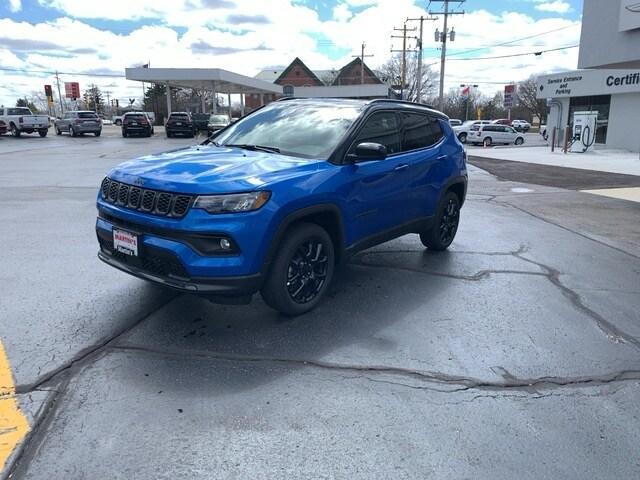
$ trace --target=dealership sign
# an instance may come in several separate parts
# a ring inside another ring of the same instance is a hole
[[[515,105],[516,101],[516,86],[512,84],[510,85],[505,85],[504,90],[504,108],[510,109]]]
[[[633,93],[640,92],[640,70],[627,70],[619,69],[611,70],[581,70],[537,77],[538,87],[537,97],[541,99],[548,98],[554,98],[612,94],[621,93]]]
[[[77,82],[65,82],[64,87],[65,85],[65,97],[68,98],[76,99],[80,97],[80,92],[79,83]]]
[[[621,0],[621,3],[619,17],[619,31],[621,32],[640,28],[640,0]]]

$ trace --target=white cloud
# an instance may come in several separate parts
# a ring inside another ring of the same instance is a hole
[[[568,2],[559,0],[554,0],[556,1],[544,2],[540,3],[534,7],[535,9],[540,11],[556,13],[562,14],[570,12],[572,10],[571,6]]]
[[[390,37],[406,18],[418,17],[425,12],[411,0],[382,0],[355,14],[347,6],[364,0],[345,0],[333,10],[333,19],[323,22],[312,8],[285,0],[236,0],[236,5],[231,7],[230,0],[112,0],[108,2],[88,2],[84,0],[38,0],[62,8],[62,16],[54,21],[33,24],[0,18],[0,65],[33,70],[57,70],[65,72],[115,72],[123,74],[125,67],[151,62],[151,67],[219,67],[250,76],[269,66],[286,65],[297,55],[312,69],[340,68],[360,52],[361,42],[366,42],[367,63],[375,69],[389,58],[392,45]],[[540,50],[579,43],[579,23],[560,18],[535,19],[519,13],[508,12],[497,15],[482,9],[449,19],[457,33],[456,41],[449,44],[446,81],[446,89],[462,83],[480,83],[482,92],[489,94],[502,87],[488,82],[521,80],[535,73],[576,68],[578,49],[512,58],[477,61],[459,61],[454,59],[470,56],[493,56]],[[42,85],[53,81],[52,76],[0,72],[0,85],[12,85],[12,90],[0,89],[0,103],[13,103],[16,96],[42,90]],[[119,99],[141,95],[141,84],[120,79],[63,75],[63,81],[80,80],[82,89],[91,81],[108,88]],[[63,16],[116,19],[128,15],[144,19],[145,26],[130,33],[113,32],[92,27],[82,21],[69,18]],[[443,25],[441,20],[425,23],[424,59],[437,73],[440,52],[433,40],[433,31]],[[487,48],[472,54],[462,52],[489,46],[563,27],[555,33],[501,47]],[[229,16],[250,15],[261,21],[255,23],[230,24]],[[328,43],[332,52],[343,52],[342,58],[330,58],[322,52]],[[401,39],[394,39],[393,48],[401,47]],[[184,33],[179,34],[171,27],[183,27]],[[323,38],[319,46],[311,35]],[[407,46],[416,47],[413,38]]]
[[[342,3],[333,8],[333,18],[337,21],[345,22],[349,20],[353,15],[351,11],[350,12],[349,7],[346,3]]]
[[[9,0],[9,8],[12,12],[16,12],[20,11],[22,7],[21,2],[21,0]]]

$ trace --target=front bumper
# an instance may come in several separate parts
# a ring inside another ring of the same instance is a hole
[[[187,292],[225,296],[238,296],[249,295],[258,291],[262,284],[262,268],[264,256],[264,244],[255,238],[261,238],[266,221],[262,214],[250,215],[221,215],[215,218],[203,211],[194,208],[182,219],[174,220],[130,210],[98,200],[99,215],[96,221],[96,232],[100,247],[99,257],[102,261],[133,275]],[[138,234],[139,257],[132,257],[113,250],[113,228]],[[232,247],[228,253],[211,247],[223,238],[230,240]]]
[[[262,284],[262,274],[236,277],[201,278],[195,277],[182,279],[177,277],[153,273],[143,267],[131,265],[125,261],[116,253],[108,253],[101,249],[98,253],[98,258],[109,265],[139,278],[163,285],[182,292],[203,295],[210,295],[224,297],[231,297],[252,295],[260,289]]]

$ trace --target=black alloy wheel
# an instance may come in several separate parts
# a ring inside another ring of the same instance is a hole
[[[328,270],[328,256],[323,250],[323,243],[318,239],[309,239],[297,249],[289,264],[287,274],[287,291],[294,302],[302,304],[308,303],[318,296],[326,282]]]
[[[333,242],[327,231],[317,224],[303,222],[289,228],[285,233],[272,262],[262,288],[261,294],[266,304],[285,315],[291,316],[300,315],[313,309],[322,299],[331,281],[335,266],[335,255]]]
[[[442,244],[450,245],[452,242],[456,234],[459,222],[459,214],[460,212],[457,198],[450,197],[448,200],[440,220],[439,230],[440,240]]]
[[[458,229],[460,217],[460,201],[457,195],[453,191],[448,191],[443,198],[433,223],[429,230],[425,231],[420,234],[421,243],[430,250],[439,251],[445,250],[450,246],[454,239]]]

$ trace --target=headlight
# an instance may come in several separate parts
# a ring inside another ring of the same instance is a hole
[[[256,210],[263,206],[270,198],[272,192],[264,191],[234,194],[198,196],[195,201],[193,208],[198,208],[203,209],[212,214],[225,213],[245,212]]]

